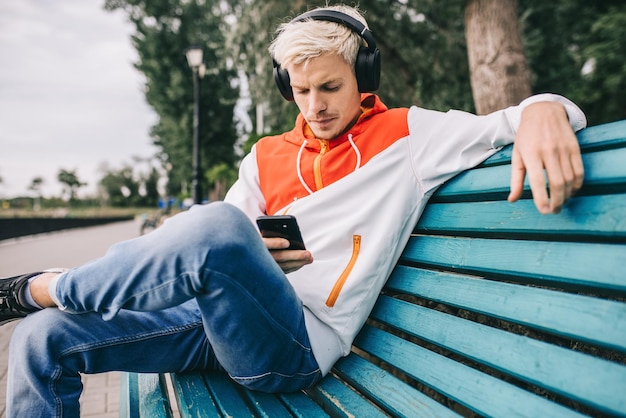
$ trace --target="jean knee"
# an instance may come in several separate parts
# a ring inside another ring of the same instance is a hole
[[[201,206],[194,206],[188,211],[181,214],[182,216],[173,217],[165,222],[163,226],[167,227],[170,238],[178,235],[182,240],[200,243],[213,241],[223,243],[240,241],[245,245],[246,238],[252,232],[256,233],[254,226],[250,220],[241,210],[230,204],[223,202],[215,202],[210,204]]]
[[[11,363],[18,362],[20,358],[28,359],[29,363],[33,359],[43,359],[51,355],[50,350],[55,350],[58,348],[56,344],[50,341],[55,339],[54,335],[58,325],[57,320],[51,317],[61,313],[58,309],[48,308],[31,314],[24,318],[17,324],[12,333],[9,348]]]

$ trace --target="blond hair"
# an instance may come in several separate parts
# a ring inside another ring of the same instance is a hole
[[[353,69],[360,46],[366,45],[361,36],[346,26],[336,23],[308,18],[302,21],[291,21],[280,25],[276,32],[276,36],[268,48],[272,57],[283,69],[292,64],[301,64],[311,59],[326,54],[335,54],[341,56]],[[313,10],[334,10],[350,16],[361,22],[367,27],[367,23],[357,9],[343,5],[319,7]]]

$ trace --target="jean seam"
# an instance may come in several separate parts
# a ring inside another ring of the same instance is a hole
[[[322,371],[318,368],[308,373],[302,373],[286,374],[278,372],[272,371],[252,376],[240,376],[230,375],[234,379],[241,381],[253,380],[262,378],[273,375],[287,378],[300,377],[305,378],[321,372]]]
[[[163,330],[153,331],[120,338],[110,339],[103,341],[99,341],[95,343],[83,344],[69,348],[58,355],[57,360],[59,362],[62,357],[80,352],[82,352],[97,349],[104,347],[109,347],[129,342],[137,342],[157,337],[169,335],[203,326],[202,321],[197,321],[192,323],[177,327],[170,327]]]
[[[56,415],[58,417],[63,417],[63,404],[61,398],[58,394],[56,390],[58,380],[62,374],[62,371],[60,367],[55,367],[51,377],[50,383],[48,389],[54,398]]]

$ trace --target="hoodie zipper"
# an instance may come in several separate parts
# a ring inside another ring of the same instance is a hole
[[[328,298],[326,302],[326,306],[332,308],[335,304],[338,297],[357,260],[360,251],[361,239],[361,235],[353,235],[353,250],[352,255],[348,264],[345,268],[333,287]]]
[[[321,164],[321,160],[322,158],[328,150],[329,146],[328,140],[319,139],[320,145],[320,152],[316,157],[314,161],[314,174],[315,180],[316,190],[321,190],[324,186],[322,181]]]

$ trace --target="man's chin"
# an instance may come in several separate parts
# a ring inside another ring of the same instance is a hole
[[[317,139],[330,140],[335,138],[339,136],[340,132],[335,129],[326,129],[312,128],[311,130]]]

